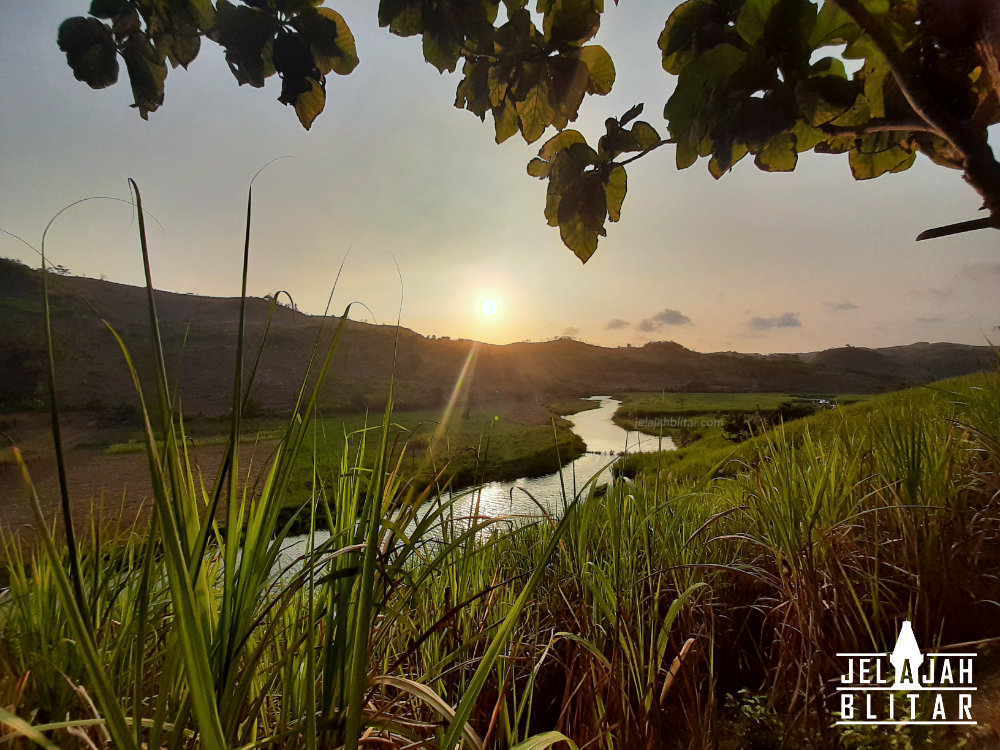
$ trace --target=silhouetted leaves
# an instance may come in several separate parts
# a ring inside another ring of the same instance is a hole
[[[76,79],[85,82],[93,89],[105,88],[115,83],[118,79],[119,67],[116,55],[116,47],[109,27],[94,18],[74,17],[65,20],[60,26],[58,36],[58,46],[65,54]]]
[[[562,241],[585,263],[595,252],[600,237],[606,235],[605,221],[618,222],[627,190],[627,176],[625,166],[615,160],[623,154],[649,151],[659,146],[661,141],[655,129],[644,121],[635,121],[630,130],[622,127],[622,122],[629,122],[641,113],[642,105],[636,105],[620,119],[609,118],[606,123],[607,134],[602,137],[597,150],[588,145],[583,135],[576,130],[566,130],[549,139],[527,166],[528,175],[548,180],[545,215],[549,225],[559,228]]]
[[[263,87],[266,78],[275,72],[272,58],[274,39],[280,25],[277,18],[263,11],[242,5],[236,6],[225,0],[218,0],[216,26],[210,37],[225,49],[225,56],[231,71],[240,85],[247,84],[256,87]]]
[[[972,172],[952,130],[928,123],[896,79],[899,70],[909,69],[926,98],[986,146],[986,128],[1000,120],[999,88],[977,38],[980,21],[945,1],[930,3],[914,0],[859,0],[873,28],[864,30],[832,0],[685,0],[671,12],[658,39],[663,68],[678,79],[664,108],[678,169],[707,157],[709,172],[718,179],[748,154],[763,171],[792,171],[803,151],[847,155],[852,173],[859,180],[907,169],[921,150],[939,164]],[[652,124],[638,119],[644,106],[633,106],[620,118],[609,118],[595,150],[580,133],[563,129],[576,120],[585,96],[609,94],[616,79],[615,65],[604,47],[590,43],[599,29],[605,0],[537,0],[532,13],[526,0],[379,0],[379,24],[398,36],[421,36],[423,57],[440,72],[462,69],[454,104],[484,120],[491,113],[498,144],[519,133],[530,144],[552,127],[559,131],[528,165],[528,174],[548,181],[545,216],[581,261],[592,256],[607,221],[618,221],[627,189],[625,165],[666,143]],[[260,87],[275,72],[281,77],[280,102],[293,106],[300,123],[308,129],[326,105],[327,74],[347,75],[359,65],[355,40],[341,14],[313,0],[91,0],[89,17],[70,18],[60,26],[58,41],[76,78],[98,89],[118,80],[119,56],[125,61],[137,109],[144,118],[163,103],[167,64],[187,67],[198,55],[203,37],[221,45],[237,83]]]

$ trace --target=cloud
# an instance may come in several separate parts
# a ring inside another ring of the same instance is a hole
[[[755,317],[750,320],[748,324],[751,329],[756,330],[768,330],[776,328],[782,328],[801,327],[801,322],[799,318],[799,313],[787,312],[779,316],[770,317],[766,318],[762,317]]]
[[[575,327],[568,327],[563,330],[561,335],[573,337],[580,333],[580,329]]]
[[[617,330],[628,327],[630,325],[629,322],[624,320],[620,318],[611,318],[604,327],[605,330]]]
[[[651,332],[665,325],[691,325],[693,320],[676,309],[666,308],[665,309],[648,318],[645,318],[636,325],[637,329],[644,332]]]
[[[839,303],[829,302],[823,303],[830,311],[848,311],[858,309],[859,306],[849,300],[845,300]]]

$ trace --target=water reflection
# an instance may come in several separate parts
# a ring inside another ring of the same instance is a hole
[[[537,517],[544,512],[560,518],[566,503],[583,491],[592,479],[599,485],[611,481],[611,466],[621,454],[657,450],[672,450],[676,447],[670,437],[662,438],[624,430],[611,420],[621,402],[606,396],[594,396],[589,399],[599,402],[599,407],[567,417],[575,433],[586,442],[588,452],[558,472],[535,478],[523,478],[508,482],[490,482],[475,490],[462,490],[451,508],[458,527],[467,527],[473,518],[504,517],[515,523],[524,518]],[[288,562],[307,552],[306,537],[289,537],[287,546],[283,549],[282,560]],[[317,546],[329,537],[328,532],[318,532],[315,537]]]

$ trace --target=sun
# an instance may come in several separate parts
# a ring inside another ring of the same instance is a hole
[[[482,299],[479,306],[480,312],[484,317],[491,318],[496,316],[499,312],[500,307],[498,301],[494,298],[488,297],[483,299]]]

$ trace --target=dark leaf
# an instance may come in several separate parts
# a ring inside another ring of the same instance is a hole
[[[359,63],[354,36],[341,15],[329,8],[321,7],[303,12],[294,18],[291,24],[302,36],[309,48],[316,68],[323,74],[333,72],[339,75],[346,75],[352,72]]]
[[[157,110],[164,100],[164,84],[167,73],[167,68],[163,56],[157,52],[145,35],[138,30],[129,35],[122,46],[121,52],[126,64],[134,99],[134,104],[143,119],[148,119],[148,113]]]
[[[620,125],[625,126],[632,120],[641,114],[644,108],[644,103],[639,103],[630,108],[619,120]]]
[[[89,10],[89,15],[102,19],[112,19],[128,6],[126,0],[92,0]]]
[[[58,46],[66,55],[67,61],[74,73],[75,78],[86,83],[93,89],[105,88],[115,83],[118,79],[119,67],[116,54],[116,48],[110,28],[95,18],[74,17],[65,20],[59,27],[58,38]]]
[[[216,27],[211,37],[225,48],[227,63],[240,84],[249,84],[256,87],[262,87],[266,78],[274,72],[273,64],[270,58],[269,49],[280,27],[276,18],[266,13],[244,6],[234,6],[227,0],[218,0]]]

